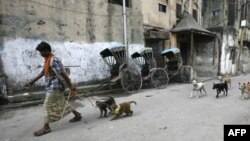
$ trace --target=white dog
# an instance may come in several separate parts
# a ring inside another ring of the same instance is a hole
[[[198,92],[199,90],[202,95],[202,89],[205,93],[206,96],[205,83],[203,82],[198,82],[197,80],[193,80],[192,83],[193,87],[193,91],[191,93],[190,98],[194,97],[193,96],[193,92],[196,91],[197,91],[197,97],[196,95],[197,99],[199,96]]]

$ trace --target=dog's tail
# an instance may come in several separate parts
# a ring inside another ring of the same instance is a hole
[[[129,104],[134,103],[136,105],[138,104],[134,101],[130,101],[127,103],[131,103]]]

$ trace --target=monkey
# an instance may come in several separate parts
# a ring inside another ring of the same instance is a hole
[[[136,105],[138,104],[134,101],[131,101],[127,102],[121,103],[118,105],[114,104],[113,106],[112,104],[112,112],[113,112],[112,114],[116,116],[110,120],[114,120],[116,119],[124,113],[127,115],[125,116],[130,116],[134,113],[133,112],[131,109],[131,105],[129,104],[134,103]]]
[[[113,97],[109,96],[109,100],[108,98],[107,100],[102,102],[100,101],[96,101],[96,106],[99,108],[100,112],[100,117],[98,118],[100,118],[104,117],[102,116],[107,117],[107,107],[110,111],[111,114],[112,112],[111,105],[116,104],[116,103]],[[104,116],[103,114],[104,111]]]

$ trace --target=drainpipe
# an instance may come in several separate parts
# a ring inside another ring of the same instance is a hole
[[[123,31],[124,35],[122,36],[124,36],[124,40],[123,40],[126,52],[126,57],[127,55],[126,61],[128,65],[129,62],[129,51],[127,43],[127,29],[126,25],[127,27],[126,22],[126,17],[127,19],[126,14],[126,0],[123,0],[123,14],[122,12],[123,16]]]

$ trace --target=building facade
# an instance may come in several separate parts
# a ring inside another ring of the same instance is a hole
[[[250,19],[249,6],[249,0],[238,0],[240,1],[234,0],[203,0],[203,14],[204,20],[203,25],[211,31],[217,32],[219,42],[218,42],[220,49],[220,56],[219,73],[224,74],[233,74],[250,72],[250,66],[248,62],[250,61],[250,50],[249,52],[250,47],[249,43],[250,39],[249,24]]]
[[[145,46],[152,47],[154,52],[154,55],[157,61],[157,65],[160,67],[164,66],[164,61],[160,54],[165,48],[176,47],[180,49],[182,54],[183,64],[186,65],[192,65],[199,75],[217,75],[217,69],[207,72],[208,68],[213,68],[216,64],[215,58],[216,54],[214,46],[214,38],[208,37],[206,35],[200,34],[200,31],[196,32],[196,26],[200,26],[203,32],[202,23],[202,0],[146,0],[148,1],[141,0],[142,6],[143,21]],[[182,21],[185,30],[178,30],[178,32],[173,32],[176,27]],[[187,19],[188,23],[185,22],[184,12],[191,16]],[[209,51],[209,55],[205,54]],[[191,24],[191,26],[188,25]]]

